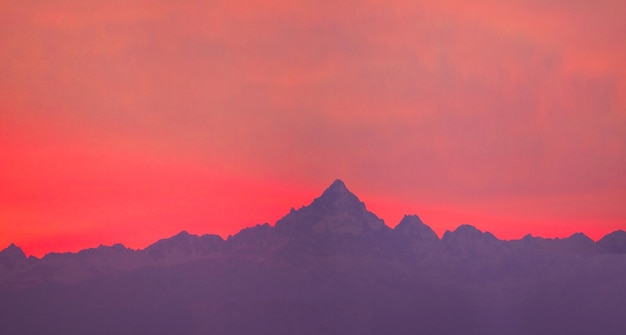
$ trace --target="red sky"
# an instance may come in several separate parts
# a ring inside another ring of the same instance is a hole
[[[249,1],[126,1],[96,0],[0,1],[0,249],[14,241],[29,254],[40,256],[51,251],[68,251],[120,242],[135,249],[178,232],[233,234],[246,226],[275,220],[315,198],[338,177],[390,226],[395,226],[405,213],[416,213],[439,234],[467,222],[507,240],[529,234],[561,238],[582,230],[595,240],[626,225],[626,1],[517,0],[439,1]]]

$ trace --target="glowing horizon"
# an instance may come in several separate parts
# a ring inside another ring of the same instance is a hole
[[[9,1],[0,10],[0,206],[0,248],[13,242],[37,257],[51,251],[72,251],[117,242],[136,249],[183,230],[198,234],[215,233],[224,237],[256,223],[273,223],[291,209],[308,204],[333,180],[339,178],[392,228],[404,214],[416,214],[439,235],[462,224],[471,224],[502,239],[516,239],[528,234],[550,238],[582,232],[595,240],[626,225],[626,21],[626,3],[606,0],[589,3],[559,0],[548,3],[532,0],[509,3],[481,0],[469,4],[461,1],[347,1],[339,4],[321,1],[215,1],[211,3],[137,0],[130,2],[60,0],[54,3]]]
[[[554,238],[564,238],[580,232],[590,237],[596,242],[601,238],[613,231],[594,236],[582,231],[577,231],[563,235],[556,233],[550,236],[537,235],[519,230],[512,233],[502,235],[482,228],[498,222],[501,218],[487,213],[467,212],[434,207],[430,205],[426,206],[425,216],[412,211],[402,214],[396,221],[392,222],[382,218],[387,226],[394,228],[404,215],[419,215],[427,226],[432,228],[440,239],[446,231],[454,231],[459,225],[469,224],[485,232],[490,232],[502,240],[513,240],[520,239],[524,236],[530,234],[535,237]],[[83,237],[88,237],[75,246],[68,249],[58,250],[53,249],[57,244],[46,245],[38,240],[34,250],[31,250],[29,244],[25,247],[16,244],[29,256],[35,256],[39,258],[50,252],[77,252],[85,249],[98,247],[102,245],[109,246],[115,244],[122,244],[129,249],[143,249],[161,239],[170,237],[183,231],[196,235],[211,234],[219,235],[225,239],[229,236],[237,233],[242,229],[254,226],[255,224],[268,223],[273,227],[277,220],[288,214],[288,209],[270,221],[258,221],[254,224],[237,228],[237,231],[212,232],[203,230],[203,227],[196,227],[192,230],[183,228],[175,232],[169,231],[169,235],[155,237],[151,240],[144,238],[130,245],[112,240],[112,237],[95,234],[90,239],[88,235]],[[374,201],[375,207],[388,213],[399,214],[399,208],[403,208],[406,204],[390,203],[384,199],[379,202]],[[424,218],[435,217],[446,220],[446,222],[460,222],[455,225],[438,225],[432,226]],[[462,218],[468,218],[477,220],[478,224],[464,222]],[[299,206],[291,207],[297,209],[309,205],[314,199],[310,200]],[[66,245],[71,245],[73,236],[69,236],[68,241],[60,240]],[[378,215],[369,205],[365,202],[367,209]],[[321,196],[321,191],[315,197]],[[108,243],[101,243],[104,239]],[[59,239],[53,242],[59,243]],[[91,245],[85,245],[91,241]],[[274,209],[278,211],[279,207]]]

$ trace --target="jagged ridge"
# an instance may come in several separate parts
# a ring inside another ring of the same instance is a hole
[[[517,241],[502,241],[469,225],[463,225],[439,238],[417,215],[407,215],[392,231],[340,182],[336,182],[309,205],[293,211],[274,225],[264,224],[244,229],[226,240],[214,235],[195,236],[184,231],[170,238],[161,240],[143,250],[131,250],[119,245],[84,250],[78,253],[50,254],[40,260],[27,258],[14,244],[0,253],[0,260],[11,260],[12,267],[0,262],[0,333],[29,335],[53,332],[67,334],[250,334],[339,334],[354,333],[377,334],[534,334],[545,335],[557,333],[580,335],[594,333],[622,335],[626,332],[623,303],[626,299],[626,256],[619,253],[625,233],[615,233],[596,243],[579,233],[565,239],[545,239],[529,236]]]

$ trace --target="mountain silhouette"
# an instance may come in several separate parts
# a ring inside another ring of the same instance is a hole
[[[611,253],[615,253],[626,254],[626,232],[622,230],[619,230],[614,232],[607,235],[598,241],[598,244],[602,250]]]
[[[144,252],[148,254],[154,261],[161,261],[167,259],[171,262],[177,259],[184,261],[193,258],[199,258],[210,254],[217,251],[222,247],[224,241],[219,235],[208,235],[198,236],[190,234],[186,231],[183,231],[174,236],[166,239],[160,240],[146,248]]]
[[[429,226],[425,225],[417,215],[405,215],[398,225],[393,229],[393,243],[396,256],[402,259],[412,259],[417,257],[422,258],[427,255],[441,252],[440,245],[440,240],[436,234]]]
[[[394,235],[405,238],[415,243],[424,244],[430,244],[438,242],[439,239],[434,231],[428,226],[423,223],[419,216],[415,215],[405,215],[398,225],[394,229]]]
[[[23,251],[13,243],[6,248],[0,252],[0,266],[8,270],[14,269],[25,264],[27,259]]]
[[[276,223],[276,228],[279,233],[300,235],[305,234],[325,234],[348,235],[371,234],[390,230],[381,219],[367,210],[365,204],[359,200],[357,196],[350,192],[342,180],[336,180],[326,189],[320,197],[315,199],[311,204],[300,209],[293,211]]]
[[[517,241],[503,241],[470,225],[462,225],[440,237],[416,215],[406,215],[392,230],[340,181],[336,180],[317,198],[308,205],[291,211],[274,225],[266,223],[246,228],[225,240],[216,235],[194,235],[184,231],[156,242],[143,250],[131,250],[119,244],[83,250],[77,253],[51,253],[41,259],[29,258],[14,244],[0,252],[0,334],[258,334],[541,334],[626,334],[626,234],[623,230],[612,233],[595,243],[581,232],[564,239],[549,239],[528,235]]]
[[[489,232],[482,232],[473,226],[466,224],[462,224],[453,231],[446,231],[442,237],[442,242],[448,250],[456,254],[470,256],[477,254],[490,254],[503,252],[504,242],[497,239],[494,235]]]

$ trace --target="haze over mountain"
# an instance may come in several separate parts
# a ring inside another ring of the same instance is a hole
[[[406,215],[393,230],[366,207],[340,180],[336,180],[312,203],[288,214],[273,225],[265,224],[247,228],[225,240],[217,235],[195,236],[184,231],[172,237],[161,240],[142,250],[130,250],[121,245],[103,246],[74,253],[51,253],[40,259],[28,257],[13,244],[0,252],[0,333],[7,334],[330,334],[626,334],[626,232],[616,231],[595,242],[580,232],[564,239],[546,239],[529,235],[520,240],[503,241],[470,225],[462,225],[439,238],[417,215]]]

